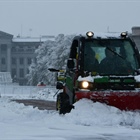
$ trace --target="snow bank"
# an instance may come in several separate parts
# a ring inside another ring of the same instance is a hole
[[[53,116],[52,114],[52,118],[55,117],[54,121],[55,120],[62,119],[63,121],[70,122],[74,124],[82,125],[87,126],[101,125],[108,126],[128,126],[133,128],[140,129],[140,112],[122,111],[114,107],[109,106],[98,102],[94,103],[90,100],[86,99],[82,99],[74,104],[75,108],[70,113],[63,116],[63,119],[61,118],[62,116],[57,113],[59,112],[53,111],[53,112],[58,115]],[[47,88],[47,87],[37,89],[39,88],[34,89],[34,93],[27,92],[25,89],[26,93],[26,95],[23,91],[19,94],[14,93],[12,94],[2,94],[1,98],[0,99],[0,108],[1,114],[5,113],[5,110],[8,110],[10,113],[11,111],[10,116],[16,114],[20,115],[19,114],[23,115],[22,117],[23,119],[24,114],[28,115],[24,117],[27,117],[32,116],[32,118],[34,118],[33,116],[38,116],[39,113],[40,115],[40,110],[37,109],[30,106],[29,107],[22,105],[24,104],[19,104],[9,101],[12,99],[41,99],[54,101],[56,100],[56,96],[54,97],[55,94],[57,90],[53,87]],[[46,112],[48,111],[41,111],[43,115],[44,113],[45,119],[47,115]]]
[[[75,109],[72,110],[70,114],[66,114],[66,118],[70,121],[76,124],[81,125],[90,126],[99,125],[116,126],[120,125],[123,126],[130,126],[133,128],[135,128],[140,129],[140,112],[122,111],[114,107],[109,106],[105,104],[100,103],[98,102],[94,103],[90,100],[86,99],[83,99],[75,103]]]
[[[35,99],[55,100],[53,96],[55,94],[56,90],[52,88],[44,88],[34,93],[34,96],[31,96],[30,91],[29,93],[23,92],[16,94],[1,94],[0,103],[0,127],[1,125],[0,133],[1,139],[5,140],[9,139],[10,140],[15,139],[19,140],[23,139],[27,140],[31,139],[38,140],[63,140],[91,139],[118,140],[128,140],[131,136],[131,139],[140,140],[140,112],[122,111],[114,107],[108,106],[104,104],[98,102],[94,103],[91,100],[85,99],[80,100],[74,104],[75,108],[70,113],[63,115],[59,115],[57,111],[53,110],[40,110],[31,106],[24,106],[24,104],[11,101],[11,99],[17,99],[15,98],[26,99],[31,99],[31,98]],[[1,93],[5,93],[2,90]]]
[[[122,111],[114,107],[108,106],[104,104],[98,102],[94,103],[90,100],[86,99],[83,99],[75,103],[75,109],[74,109],[69,113],[65,115],[59,115],[57,111],[46,111],[48,110],[42,111],[38,110],[38,108],[34,108],[31,106],[24,106],[23,104],[19,104],[14,102],[11,102],[8,98],[2,97],[4,98],[0,98],[0,110],[1,114],[0,121],[2,121],[2,119],[9,120],[9,119],[14,117],[13,121],[18,119],[20,121],[19,122],[24,120],[22,119],[29,120],[33,119],[37,120],[44,119],[48,121],[49,118],[51,122],[55,120],[61,120],[62,122],[75,124],[79,125],[90,126],[98,125],[99,126],[126,126],[131,127],[136,129],[140,129],[140,112]],[[51,120],[50,118],[51,115]],[[21,119],[18,118],[23,118]]]
[[[56,96],[54,97],[55,94],[57,90],[54,86],[39,87],[37,86],[23,86],[13,85],[15,86],[11,85],[12,86],[8,85],[0,85],[0,96],[5,97],[7,97],[13,99],[37,99],[52,100],[56,100]]]

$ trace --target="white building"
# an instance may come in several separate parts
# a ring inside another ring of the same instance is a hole
[[[13,37],[13,35],[0,31],[0,72],[10,72],[14,82],[19,82],[20,85],[26,85],[27,81],[25,77],[28,72],[28,68],[32,61],[33,60],[35,59],[35,52],[34,54],[35,49],[39,47],[40,44],[48,40],[54,40],[54,36],[50,36],[34,37],[23,37],[17,36],[19,37]]]

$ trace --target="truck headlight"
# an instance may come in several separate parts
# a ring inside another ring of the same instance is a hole
[[[81,89],[85,89],[89,90],[93,89],[93,83],[88,81],[79,81],[78,84],[78,88]]]
[[[82,83],[81,87],[82,85],[82,88],[86,89],[85,88],[87,89],[89,86],[89,82],[85,81],[82,81],[81,85]]]
[[[90,31],[86,33],[87,37],[92,38],[94,35],[94,33]]]
[[[127,34],[127,32],[122,32],[121,35],[122,38],[126,38]]]

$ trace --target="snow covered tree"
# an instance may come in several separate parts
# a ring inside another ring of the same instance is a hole
[[[66,61],[68,57],[72,40],[74,36],[72,35],[63,36],[65,35],[63,34],[59,34],[55,39],[54,41],[50,40],[49,40],[45,42],[41,45],[35,50],[36,56],[36,64],[31,64],[29,71],[29,73],[27,77],[28,79],[28,83],[31,85],[35,85],[39,82],[42,81],[49,85],[54,85],[56,80],[56,74],[49,71],[48,68],[65,69],[66,65]]]
[[[36,64],[32,61],[31,65],[29,67],[29,74],[26,75],[27,80],[28,78],[28,83],[26,84],[32,85],[36,85],[37,81],[38,83],[37,75],[36,70],[37,72],[36,68]]]

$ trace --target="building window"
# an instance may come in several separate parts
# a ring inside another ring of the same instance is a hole
[[[24,60],[25,59],[21,58],[19,60],[20,65],[23,65],[24,64]]]
[[[28,58],[27,61],[28,64],[30,65],[32,61],[32,59],[30,58]]]
[[[14,52],[16,52],[16,50],[17,52],[16,47],[12,47],[11,51]]]
[[[19,46],[18,51],[19,52],[23,52],[24,51],[24,47],[23,46]]]
[[[19,72],[20,79],[21,78],[25,77],[24,76],[24,69],[20,69]]]
[[[5,58],[2,58],[1,60],[1,64],[4,65],[6,64],[6,62]]]
[[[1,52],[6,52],[7,50],[7,44],[1,44]]]
[[[27,74],[29,74],[29,69],[27,69]]]
[[[26,51],[29,52],[35,51],[34,50],[31,46],[27,46],[27,47]]]
[[[16,58],[12,58],[12,64],[15,65],[16,65]]]
[[[13,68],[11,74],[13,79],[16,75],[16,69]]]

